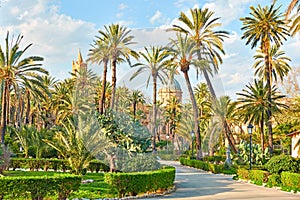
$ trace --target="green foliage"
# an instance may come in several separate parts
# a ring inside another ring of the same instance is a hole
[[[271,174],[271,176],[270,174],[268,178],[267,187],[269,187],[280,186],[281,184],[281,176],[278,174]]]
[[[259,170],[249,170],[249,177],[252,182],[257,185],[262,185],[262,184],[267,182],[268,181],[268,177],[269,173],[265,171]]]
[[[231,168],[225,169],[223,164],[214,164],[207,162],[199,160],[193,160],[182,158],[180,158],[180,162],[182,165],[186,165],[192,167],[200,169],[207,171],[211,171],[213,173],[218,173],[235,174],[236,172],[237,171],[233,168]]]
[[[137,154],[139,155],[135,155],[131,158],[127,160],[126,161],[125,163],[121,163],[123,167],[117,168],[121,171],[126,172],[141,172],[148,171],[157,170],[162,167],[161,166],[159,162],[152,156],[151,155]]]
[[[296,159],[292,157],[289,155],[280,155],[278,156],[273,156],[265,165],[266,169],[272,174],[277,173],[275,174],[279,174],[284,171],[294,172],[295,173],[299,172],[300,168],[300,166]]]
[[[282,189],[285,190],[291,191],[292,189],[295,192],[300,191],[300,175],[299,173],[283,172],[281,174]]]
[[[218,164],[222,162],[225,162],[226,158],[226,156],[205,156],[203,159],[204,161],[213,162]]]
[[[245,169],[238,169],[237,172],[238,178],[246,180],[249,180],[250,179],[249,174],[249,170]]]
[[[105,182],[108,183],[113,191],[117,191],[120,198],[126,195],[136,195],[140,193],[153,192],[160,190],[165,190],[173,186],[175,177],[175,167],[166,167],[159,170],[148,172],[121,173],[105,173]]]
[[[46,176],[23,176],[9,177],[11,176],[0,177],[0,198],[7,197],[13,199],[20,197],[30,197],[33,199],[41,199],[46,196],[56,194],[59,200],[65,199],[69,196],[71,192],[78,190],[81,182],[81,177],[79,176],[67,174],[62,175]]]
[[[265,149],[264,152],[262,152],[261,145],[257,144],[252,144],[252,164],[261,165],[265,164],[267,160],[269,160],[268,148]],[[249,156],[250,148],[250,144],[245,141],[241,141],[239,145],[237,146],[238,150],[238,153],[235,157],[234,155],[233,161],[239,164],[242,164],[249,163]]]
[[[92,172],[96,171],[94,172],[98,173],[99,171],[108,172],[109,170],[109,166],[108,166],[102,162],[98,160],[94,160],[90,161],[90,162],[87,168],[89,170]]]

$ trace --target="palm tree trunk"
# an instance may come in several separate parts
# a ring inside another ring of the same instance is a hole
[[[202,144],[200,131],[199,127],[198,116],[198,109],[196,103],[195,97],[192,89],[188,74],[188,73],[187,69],[186,71],[183,71],[186,82],[190,97],[192,104],[193,109],[194,125],[194,130],[196,137],[196,148],[197,154],[196,159],[201,160],[202,160],[203,157],[202,152]]]
[[[4,144],[4,141],[6,130],[7,123],[6,125],[7,120],[6,119],[7,115],[6,111],[7,113],[7,101],[8,85],[7,81],[4,80],[3,84],[4,86],[2,96],[2,106],[1,111],[2,109],[1,116],[1,122],[0,126],[1,138],[1,143]]]
[[[264,117],[264,113],[262,113],[262,118],[260,122],[260,128],[261,140],[262,152],[264,152],[264,119],[265,121]]]
[[[273,153],[273,143],[272,124],[272,120],[271,122],[272,117],[271,106],[272,102],[271,91],[272,88],[271,79],[272,72],[269,54],[268,52],[269,50],[267,42],[264,47],[265,59],[266,73],[266,79],[268,92],[267,97],[268,95],[268,103],[267,114],[267,118],[268,134],[268,144],[270,152],[271,157]]]
[[[206,69],[204,69],[203,72],[203,74],[207,83],[207,85],[211,94],[213,101],[216,101],[217,99],[215,92],[210,79],[208,73]]]
[[[133,106],[133,115],[135,121],[136,118],[136,111],[137,103],[134,99]]]
[[[224,123],[224,127],[226,136],[228,140],[230,146],[234,153],[237,153],[237,150],[235,146],[235,140],[229,126],[227,121],[225,119]]]
[[[28,91],[26,91],[27,95],[27,102],[26,113],[25,120],[25,124],[29,124],[30,123],[29,119],[30,111],[31,104],[30,103],[30,95]]]
[[[112,89],[111,104],[111,110],[115,109],[114,108],[115,101],[116,85],[116,62],[117,62],[115,58],[112,62]]]
[[[156,119],[157,115],[156,110],[156,100],[157,96],[156,98],[157,84],[157,77],[154,75],[152,76],[153,80],[153,105],[152,110],[153,108],[152,115],[152,129],[153,137],[152,150],[154,155],[156,152],[156,136],[157,138],[156,129]]]
[[[99,110],[100,114],[103,114],[104,112],[105,98],[106,90],[106,86],[107,72],[107,68],[108,60],[105,60],[104,63],[103,75],[102,84],[102,88],[100,101]]]

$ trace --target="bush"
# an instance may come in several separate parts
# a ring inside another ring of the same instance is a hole
[[[225,162],[226,158],[226,156],[206,156],[202,159],[205,161],[210,162],[214,162],[218,164],[222,162]]]
[[[108,172],[109,172],[110,169],[108,165],[105,164],[98,160],[94,160],[90,161],[90,162],[88,166],[88,169],[92,172],[96,171],[94,172],[98,173],[99,171]]]
[[[56,194],[60,200],[65,199],[69,196],[72,191],[78,190],[81,182],[81,177],[76,175],[64,174],[65,175],[43,176],[35,176],[13,177],[0,177],[0,199],[4,198],[4,195],[10,199],[14,199],[20,197],[25,197],[33,199],[42,199],[46,196]]]
[[[135,196],[139,193],[153,192],[159,190],[165,190],[173,186],[174,181],[175,177],[175,167],[166,167],[159,170],[148,172],[121,173],[105,173],[105,182],[109,184],[112,190],[114,190],[118,193],[119,197],[123,197],[126,195],[131,195]]]
[[[282,172],[281,175],[282,189],[285,190],[291,191],[292,189],[295,192],[300,191],[300,174],[296,173],[286,172]]]
[[[239,179],[249,180],[250,179],[249,174],[249,170],[243,169],[239,169],[238,168],[237,173]]]
[[[262,184],[267,182],[268,181],[268,177],[269,173],[265,171],[259,170],[250,170],[249,173],[249,177],[252,182],[257,185],[262,185]]]
[[[299,164],[296,159],[292,157],[289,155],[281,155],[277,156],[273,156],[265,165],[266,169],[272,174],[279,174],[284,171],[288,171],[290,172],[297,173],[298,172],[300,168]]]
[[[131,158],[130,158],[123,163],[121,163],[122,165],[119,169],[124,172],[140,172],[157,170],[161,168],[161,166],[159,162],[152,156],[151,155],[147,155],[141,154],[143,155],[137,155]]]
[[[281,184],[281,176],[278,174],[271,174],[273,175],[269,175],[268,179],[267,186],[268,187],[280,186]]]

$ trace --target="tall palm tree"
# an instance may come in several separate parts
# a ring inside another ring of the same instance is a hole
[[[177,125],[181,118],[181,105],[178,99],[174,96],[173,96],[169,99],[168,99],[167,103],[164,110],[165,110],[165,112],[164,114],[166,118],[166,123],[169,123],[169,129],[168,133],[170,134],[171,139],[174,139]]]
[[[139,52],[139,53],[144,60],[145,58],[145,63],[138,63],[132,66],[133,67],[139,67],[137,71],[131,76],[130,80],[134,79],[135,78],[139,75],[144,72],[150,72],[150,73],[147,79],[147,86],[149,85],[150,79],[151,78],[152,78],[153,88],[153,96],[152,117],[152,132],[153,136],[152,149],[155,154],[156,150],[156,139],[157,135],[156,131],[157,115],[157,81],[159,80],[164,83],[164,77],[166,77],[166,64],[167,60],[166,60],[169,55],[168,51],[162,47],[160,47],[150,46],[149,48],[145,47],[145,53],[143,52]]]
[[[279,51],[279,46],[273,45],[269,50],[268,55],[271,59],[270,58],[271,74],[271,82],[270,80],[271,84],[273,82],[272,78],[276,83],[278,79],[277,75],[282,82],[285,75],[286,77],[291,69],[288,62],[292,61],[291,60],[291,59],[285,56],[285,52],[280,50]],[[265,57],[265,55],[261,50],[257,50],[257,54],[253,57],[256,61],[252,67],[256,69],[255,74],[262,78],[266,80],[267,78],[267,73],[268,69],[267,69],[264,61]]]
[[[31,44],[27,45],[24,49],[20,49],[20,44],[22,40],[23,36],[19,35],[15,41],[12,39],[11,44],[9,41],[9,31],[7,34],[5,41],[5,49],[4,51],[0,45],[0,72],[1,70],[0,80],[3,84],[2,98],[1,119],[0,127],[1,137],[1,142],[4,143],[4,139],[5,135],[8,116],[10,90],[12,89],[16,90],[18,86],[22,84],[26,81],[34,83],[39,75],[37,74],[49,74],[46,70],[41,67],[43,65],[39,62],[44,60],[43,58],[38,56],[31,56],[24,58],[22,58],[27,50],[33,45]]]
[[[207,9],[196,8],[194,9],[190,9],[191,19],[183,12],[180,13],[179,21],[183,23],[183,26],[173,25],[172,30],[187,34],[195,43],[198,47],[197,55],[199,60],[206,59],[212,64],[213,68],[209,70],[205,68],[201,69],[205,78],[213,99],[216,100],[216,95],[211,82],[209,75],[213,74],[209,72],[215,71],[213,72],[217,73],[219,69],[219,64],[222,63],[222,59],[221,54],[225,54],[223,47],[223,43],[224,39],[228,37],[228,32],[220,30],[215,30],[222,25],[217,21],[221,18],[213,18],[214,12]]]
[[[113,24],[109,26],[104,26],[105,30],[106,31],[99,30],[99,32],[103,41],[108,45],[109,56],[111,61],[112,71],[112,90],[111,105],[111,109],[114,109],[115,100],[116,82],[116,71],[117,63],[123,62],[126,60],[130,65],[130,56],[131,56],[137,59],[139,57],[137,53],[133,50],[128,47],[130,45],[135,44],[132,41],[134,37],[130,35],[129,35],[131,31],[129,30],[125,27],[118,24]]]
[[[261,138],[261,143],[263,153],[264,151],[264,130],[265,118],[267,113],[269,101],[268,103],[268,90],[266,86],[262,80],[254,80],[253,84],[246,85],[246,89],[242,89],[242,93],[236,93],[239,97],[237,100],[238,104],[237,108],[242,114],[244,123],[249,123],[258,124],[260,132]],[[282,108],[288,107],[284,104],[280,103],[280,99],[284,98],[286,96],[281,95],[277,92],[277,88],[273,85],[272,92],[272,112],[278,112]]]
[[[192,39],[190,39],[187,35],[183,36],[183,35],[177,32],[177,39],[171,39],[170,46],[170,50],[174,55],[172,64],[178,68],[180,68],[180,71],[183,73],[189,93],[192,105],[193,111],[194,128],[194,132],[196,136],[196,141],[197,159],[202,159],[202,146],[201,137],[198,118],[199,116],[196,101],[193,90],[191,85],[189,76],[188,72],[189,72],[191,66],[194,66],[196,70],[202,70],[204,69],[209,70],[208,61],[195,59],[195,56],[199,48],[197,46]]]
[[[290,3],[286,12],[286,19],[288,19],[292,11],[297,7],[296,14],[295,14],[291,17],[292,23],[290,29],[292,37],[293,36],[294,36],[299,32],[300,28],[300,23],[299,6],[300,6],[299,3],[300,3],[299,0],[292,0]]]
[[[262,8],[259,4],[257,8],[250,6],[251,11],[250,13],[251,17],[240,18],[243,23],[243,27],[241,28],[244,32],[242,38],[247,40],[246,45],[251,44],[251,48],[256,47],[259,43],[260,47],[262,53],[263,51],[266,72],[265,73],[268,91],[268,101],[269,103],[267,112],[268,132],[268,142],[271,156],[273,152],[273,143],[272,124],[271,117],[272,119],[271,104],[271,94],[272,82],[271,84],[272,76],[272,71],[271,58],[269,53],[272,43],[274,43],[279,47],[289,34],[289,31],[284,19],[284,15],[280,13],[280,7],[275,7],[275,2],[273,2],[271,6],[266,6]]]
[[[91,45],[92,47],[93,48],[88,51],[90,51],[88,55],[89,56],[88,61],[99,64],[103,63],[103,74],[101,88],[101,94],[99,104],[99,110],[100,114],[103,114],[104,110],[105,102],[106,86],[107,78],[107,67],[109,60],[110,56],[109,53],[109,44],[105,43],[107,42],[107,40],[103,40],[101,37],[97,37],[97,40],[95,40],[93,45]]]
[[[145,99],[142,93],[140,92],[142,91],[136,90],[132,91],[132,93],[130,99],[132,103],[133,113],[133,118],[136,119],[136,115],[137,107],[139,103],[145,103]]]

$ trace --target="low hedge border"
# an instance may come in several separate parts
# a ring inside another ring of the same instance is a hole
[[[8,166],[14,170],[17,168],[30,169],[31,171],[43,169],[44,171],[48,171],[48,169],[51,169],[55,171],[60,170],[65,171],[70,169],[70,168],[67,161],[62,159],[45,159],[25,158],[12,158],[10,162],[10,166]],[[94,171],[98,173],[100,171],[108,172],[109,170],[109,166],[105,165],[105,164],[98,160],[92,160],[86,170],[90,170],[91,172],[95,172]]]
[[[264,182],[265,183],[267,187],[281,187],[282,190],[287,191],[291,191],[296,192],[300,191],[300,174],[298,173],[293,173],[285,171],[280,174],[273,174],[269,175],[269,172],[268,172],[261,170],[254,170],[238,169],[237,175],[239,179],[246,180],[250,180],[252,184],[253,183],[257,185],[264,185]]]
[[[39,200],[49,195],[55,195],[61,200],[67,199],[71,192],[78,190],[80,186],[81,182],[81,176],[74,175],[68,174],[62,174],[64,175],[44,176],[30,176],[26,177],[26,176],[22,177],[18,176],[19,177],[6,176],[0,177],[0,199],[6,198],[13,199],[21,197],[25,197],[30,198],[34,200]]]
[[[207,162],[199,160],[192,160],[184,158],[180,158],[180,162],[183,166],[184,165],[200,169],[207,171],[211,171],[213,173],[218,174],[216,173],[234,174],[236,173],[236,170],[232,168],[230,169],[232,170],[224,168],[224,164],[214,164]]]
[[[126,196],[135,196],[140,193],[162,192],[172,187],[174,183],[175,177],[175,167],[166,166],[161,169],[153,171],[147,172],[122,173],[105,173],[105,182],[110,185],[111,190],[115,190],[118,194],[119,198]]]

